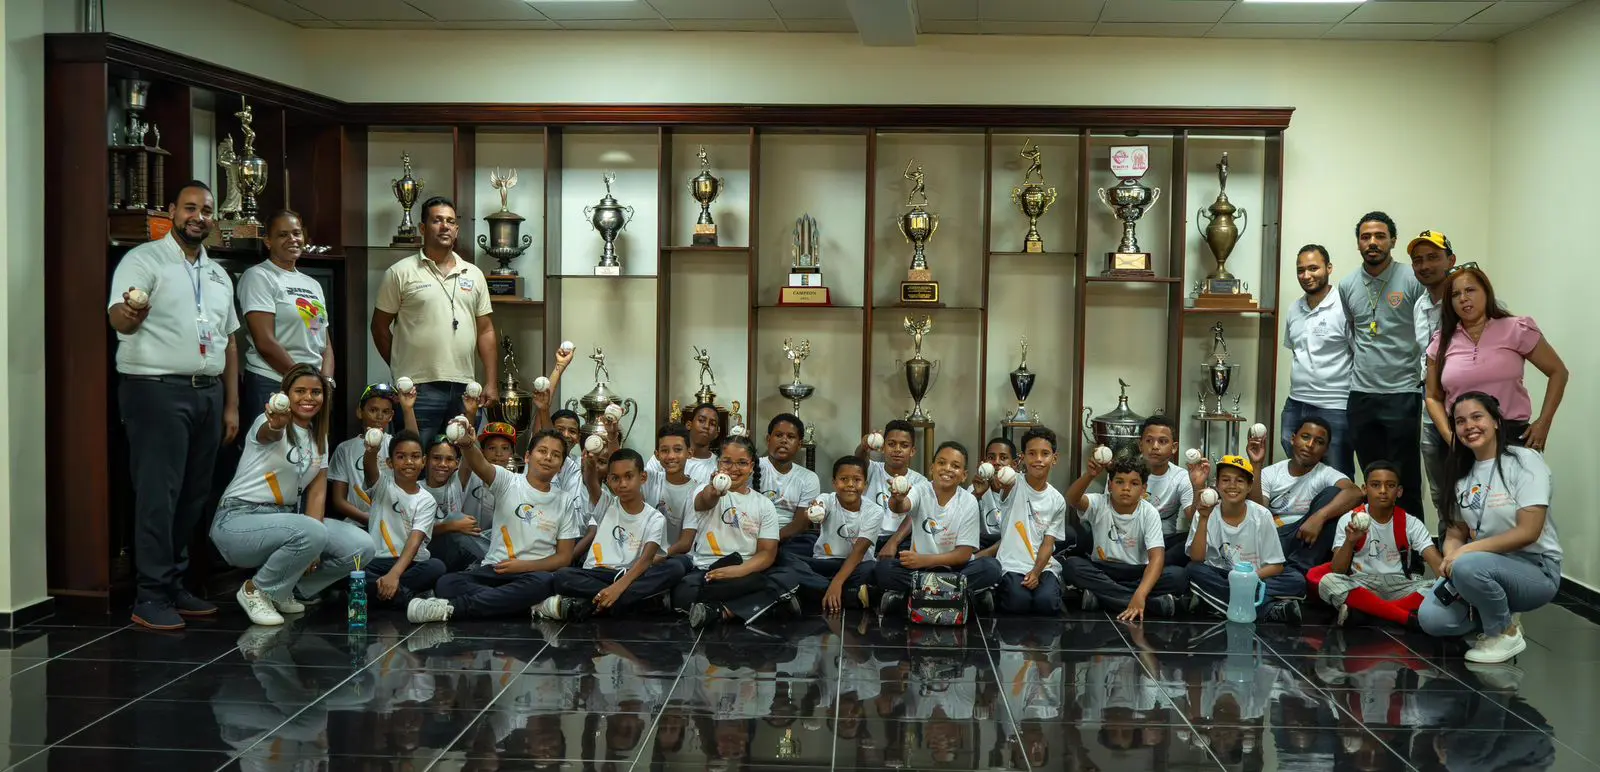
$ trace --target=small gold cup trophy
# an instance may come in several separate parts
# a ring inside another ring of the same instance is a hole
[[[422,237],[412,218],[412,209],[416,204],[424,188],[424,182],[413,175],[412,163],[408,151],[402,151],[402,177],[391,180],[391,190],[403,210],[402,220],[391,242],[391,247],[421,247]]]
[[[717,227],[710,212],[710,206],[724,188],[723,180],[711,174],[707,152],[704,145],[699,145],[697,157],[701,167],[699,174],[690,180],[689,185],[692,197],[701,205],[701,210],[694,228],[692,246],[718,246]]]

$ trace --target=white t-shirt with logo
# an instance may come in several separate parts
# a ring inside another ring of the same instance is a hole
[[[998,539],[1001,534],[1005,515],[1003,502],[997,490],[990,488],[983,495],[978,497],[981,518],[980,523],[982,537]]]
[[[1194,489],[1186,468],[1170,462],[1165,472],[1159,475],[1152,472],[1148,479],[1145,499],[1155,507],[1159,516],[1163,534],[1177,533],[1185,527],[1184,514],[1193,503]]]
[[[1405,571],[1404,555],[1399,550],[1394,533],[1394,521],[1384,523],[1373,521],[1365,536],[1359,538],[1352,557],[1351,574],[1388,575],[1403,575]],[[1405,530],[1410,549],[1419,552],[1433,545],[1432,537],[1426,524],[1422,519],[1408,514],[1405,523]],[[1368,508],[1365,503],[1339,518],[1333,545],[1334,550],[1340,549],[1346,542],[1345,532],[1355,514],[1367,512]]]
[[[1047,536],[1054,537],[1059,544],[1065,537],[1066,501],[1057,489],[1047,483],[1043,491],[1036,490],[1025,480],[1018,480],[1004,501],[1004,525],[996,555],[1004,573],[1026,574],[1032,571],[1036,563],[1036,557]],[[1051,574],[1059,574],[1060,563],[1050,558],[1043,569]]]
[[[947,503],[941,505],[931,484],[916,485],[910,494],[911,548],[915,552],[932,555],[945,554],[961,546],[968,546],[975,550],[979,547],[980,515],[977,500],[968,490],[957,488]]]
[[[696,458],[691,456],[685,461],[684,470],[685,474],[691,478],[708,482],[718,469],[720,458],[714,453],[706,458]]]
[[[584,529],[570,506],[571,496],[552,485],[549,491],[539,491],[530,484],[525,475],[514,473],[501,467],[495,467],[495,477],[488,490],[494,495],[495,507],[492,521],[495,525],[490,536],[489,547],[481,565],[492,565],[508,559],[541,560],[554,554],[559,540],[575,540],[582,537]]]
[[[237,295],[240,311],[246,317],[253,312],[273,314],[273,333],[277,343],[284,349],[292,362],[312,364],[321,368],[330,336],[328,313],[320,282],[302,272],[284,270],[269,260],[264,260],[243,272],[237,287]],[[253,335],[247,335],[246,370],[268,378],[277,379],[281,376],[263,357]]]
[[[813,558],[846,559],[854,548],[857,539],[865,539],[870,543],[861,562],[876,560],[876,551],[872,545],[876,540],[882,515],[878,506],[866,500],[859,501],[859,512],[851,512],[838,502],[836,494],[830,493],[816,497],[826,507],[826,515],[813,550]]]
[[[1309,514],[1309,506],[1316,495],[1326,488],[1349,478],[1341,472],[1320,462],[1305,474],[1297,477],[1291,474],[1289,467],[1290,461],[1284,460],[1271,465],[1261,471],[1261,491],[1268,501],[1276,525],[1280,527],[1299,522]]]
[[[1134,513],[1125,516],[1116,511],[1108,494],[1090,493],[1084,496],[1090,503],[1084,518],[1090,523],[1096,559],[1104,562],[1131,565],[1148,565],[1148,550],[1165,546],[1160,517],[1154,505],[1144,499],[1138,502]]]
[[[867,484],[864,494],[865,501],[877,504],[885,512],[880,535],[889,535],[898,530],[903,518],[901,514],[893,511],[889,506],[890,493],[889,488],[889,474],[884,463],[879,461],[868,461]],[[910,483],[912,492],[922,488],[928,488],[931,494],[931,484],[924,475],[908,467],[904,474]]]
[[[366,445],[363,437],[358,436],[339,444],[334,450],[329,461],[329,480],[345,483],[348,487],[346,498],[348,502],[364,513],[370,512],[371,497],[369,492],[364,489],[364,466]],[[385,432],[377,454],[380,463],[389,456],[389,448],[392,436]]]
[[[625,571],[631,568],[647,544],[656,543],[659,552],[664,552],[669,545],[664,538],[665,518],[661,513],[646,503],[638,514],[629,514],[614,495],[606,491],[600,503],[601,514],[596,526],[596,535],[585,558],[584,567],[589,569],[598,568]]]
[[[1553,485],[1549,469],[1542,454],[1525,448],[1512,446],[1507,448],[1497,467],[1494,459],[1476,462],[1466,478],[1458,481],[1456,488],[1457,501],[1462,520],[1471,528],[1474,540],[1505,533],[1515,527],[1519,509],[1537,506],[1550,506],[1553,495]],[[1563,555],[1552,513],[1547,509],[1543,528],[1538,538],[1519,551],[1560,560]]]
[[[422,543],[413,559],[414,564],[426,561],[431,557],[427,547],[435,524],[445,517],[434,498],[422,484],[416,494],[407,493],[396,484],[391,470],[385,469],[379,473],[378,481],[371,490],[372,500],[368,529],[380,558],[397,558],[403,553],[411,532],[420,532],[423,536]]]
[[[296,505],[302,492],[328,464],[326,456],[318,453],[308,431],[290,422],[283,433],[276,441],[264,444],[258,441],[258,432],[268,419],[262,414],[249,428],[237,471],[222,496],[252,503],[284,505]]]
[[[705,570],[727,555],[737,553],[747,560],[755,556],[759,540],[778,540],[780,528],[775,511],[770,500],[764,495],[754,491],[739,493],[730,490],[718,499],[711,509],[696,511],[696,537],[689,554],[695,568]],[[702,485],[695,493],[696,498],[707,485]]]
[[[479,528],[487,532],[492,525],[495,506],[495,498],[489,487],[474,473],[469,473],[469,477],[466,483],[463,494],[464,499],[461,511],[466,514],[472,516],[477,520]]]
[[[759,459],[761,490],[774,504],[781,526],[786,526],[792,521],[797,508],[807,507],[821,493],[820,480],[815,472],[793,462],[788,474],[780,474],[767,456]]]
[[[1265,565],[1281,564],[1285,561],[1271,512],[1255,502],[1246,500],[1245,517],[1238,526],[1230,526],[1222,519],[1221,504],[1214,507],[1207,523],[1206,564],[1230,572],[1238,562],[1248,562],[1257,569]],[[1195,529],[1191,529],[1185,548],[1192,547]]]

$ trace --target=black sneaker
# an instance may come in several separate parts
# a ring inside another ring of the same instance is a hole
[[[1152,599],[1149,605],[1150,609],[1153,610],[1155,615],[1165,618],[1170,618],[1176,616],[1177,600],[1171,595],[1162,595]]]
[[[172,595],[172,604],[179,615],[187,617],[194,617],[209,616],[218,613],[218,607],[211,603],[194,595],[185,589],[180,588]]]
[[[986,589],[977,594],[973,599],[976,611],[982,615],[991,616],[995,614],[995,601],[992,589]]]
[[[1088,612],[1099,610],[1100,606],[1098,599],[1091,591],[1085,590],[1081,592],[1080,603],[1080,610]]]
[[[560,606],[561,619],[571,622],[581,622],[586,620],[594,613],[594,606],[591,600],[563,596],[559,602]]]
[[[164,598],[157,600],[149,600],[137,602],[132,611],[131,622],[149,629],[164,631],[181,630],[187,625],[171,601]]]
[[[709,604],[701,602],[696,602],[690,607],[688,618],[692,630],[701,630],[720,617],[720,611]]]
[[[898,591],[886,590],[880,599],[878,611],[881,616],[887,616],[902,613],[906,610],[906,598],[904,593]]]
[[[1265,621],[1280,622],[1293,626],[1300,626],[1302,619],[1300,600],[1291,598],[1279,600],[1269,606],[1264,616]]]

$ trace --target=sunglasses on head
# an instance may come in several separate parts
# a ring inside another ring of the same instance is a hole
[[[366,386],[362,393],[358,402],[363,403],[370,398],[377,397],[389,399],[394,399],[397,395],[396,390],[390,385],[386,383],[374,383]]]
[[[1470,261],[1468,262],[1460,263],[1450,268],[1446,275],[1452,274],[1466,270],[1480,270],[1478,263]]]

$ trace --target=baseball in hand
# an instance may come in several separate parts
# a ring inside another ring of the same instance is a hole
[[[1252,439],[1259,439],[1265,437],[1267,433],[1267,427],[1262,423],[1253,423],[1249,430],[1249,437]]]
[[[569,340],[564,340],[559,347],[560,353],[567,354],[575,350],[575,344]]]
[[[483,391],[482,385],[475,381],[471,381],[465,388],[465,395],[470,398],[477,399],[482,395]]]
[[[584,440],[584,446],[585,451],[591,454],[597,454],[603,450],[605,442],[600,436],[592,434]]]
[[[279,414],[288,412],[290,408],[290,401],[286,394],[279,392],[273,394],[269,399],[268,406],[271,411]]]
[[[613,420],[618,420],[623,416],[624,412],[620,406],[615,404],[608,404],[604,410],[605,416]]]
[[[1371,527],[1371,518],[1369,514],[1365,512],[1360,512],[1353,515],[1351,519],[1351,526],[1359,531],[1365,532]]]
[[[826,507],[820,502],[813,502],[808,508],[806,513],[809,520],[813,523],[822,523],[826,517]]]
[[[718,472],[712,478],[711,483],[714,489],[719,493],[725,493],[731,486],[731,479],[726,473]]]
[[[1203,457],[1199,449],[1191,448],[1185,452],[1185,456],[1187,463],[1191,465],[1200,463]]]
[[[458,443],[467,435],[468,429],[464,423],[456,420],[451,420],[445,427],[445,435],[447,440],[452,443]]]
[[[1102,466],[1109,464],[1113,458],[1113,453],[1109,447],[1103,445],[1095,448],[1093,452],[1093,458],[1096,463]]]
[[[910,481],[905,475],[896,475],[889,480],[889,486],[892,493],[897,494],[903,494],[909,491],[910,487]]]
[[[730,428],[728,433],[730,437],[746,437],[750,434],[748,428],[742,424],[736,424]]]
[[[872,432],[867,435],[866,440],[866,444],[869,449],[874,451],[879,450],[883,447],[884,439],[882,434],[877,432]]]
[[[141,310],[147,307],[149,303],[149,296],[146,291],[138,288],[132,288],[127,293],[127,305],[136,310]]]
[[[415,385],[413,379],[403,376],[396,380],[395,385],[398,392],[403,393],[408,393],[414,390]]]
[[[977,480],[985,481],[991,479],[994,475],[996,470],[994,465],[989,462],[982,462],[979,466],[976,471]]]
[[[1200,492],[1199,497],[1199,503],[1202,508],[1207,508],[1214,507],[1217,503],[1219,499],[1217,492],[1213,489],[1207,488]]]
[[[378,428],[368,428],[364,435],[364,441],[367,446],[373,448],[379,447],[382,443],[384,432]]]
[[[534,379],[532,386],[534,391],[541,393],[548,392],[551,386],[550,379],[544,376],[539,376]]]
[[[1017,476],[1016,470],[1009,466],[1004,466],[996,469],[995,479],[1000,485],[1008,486],[1014,483]]]

